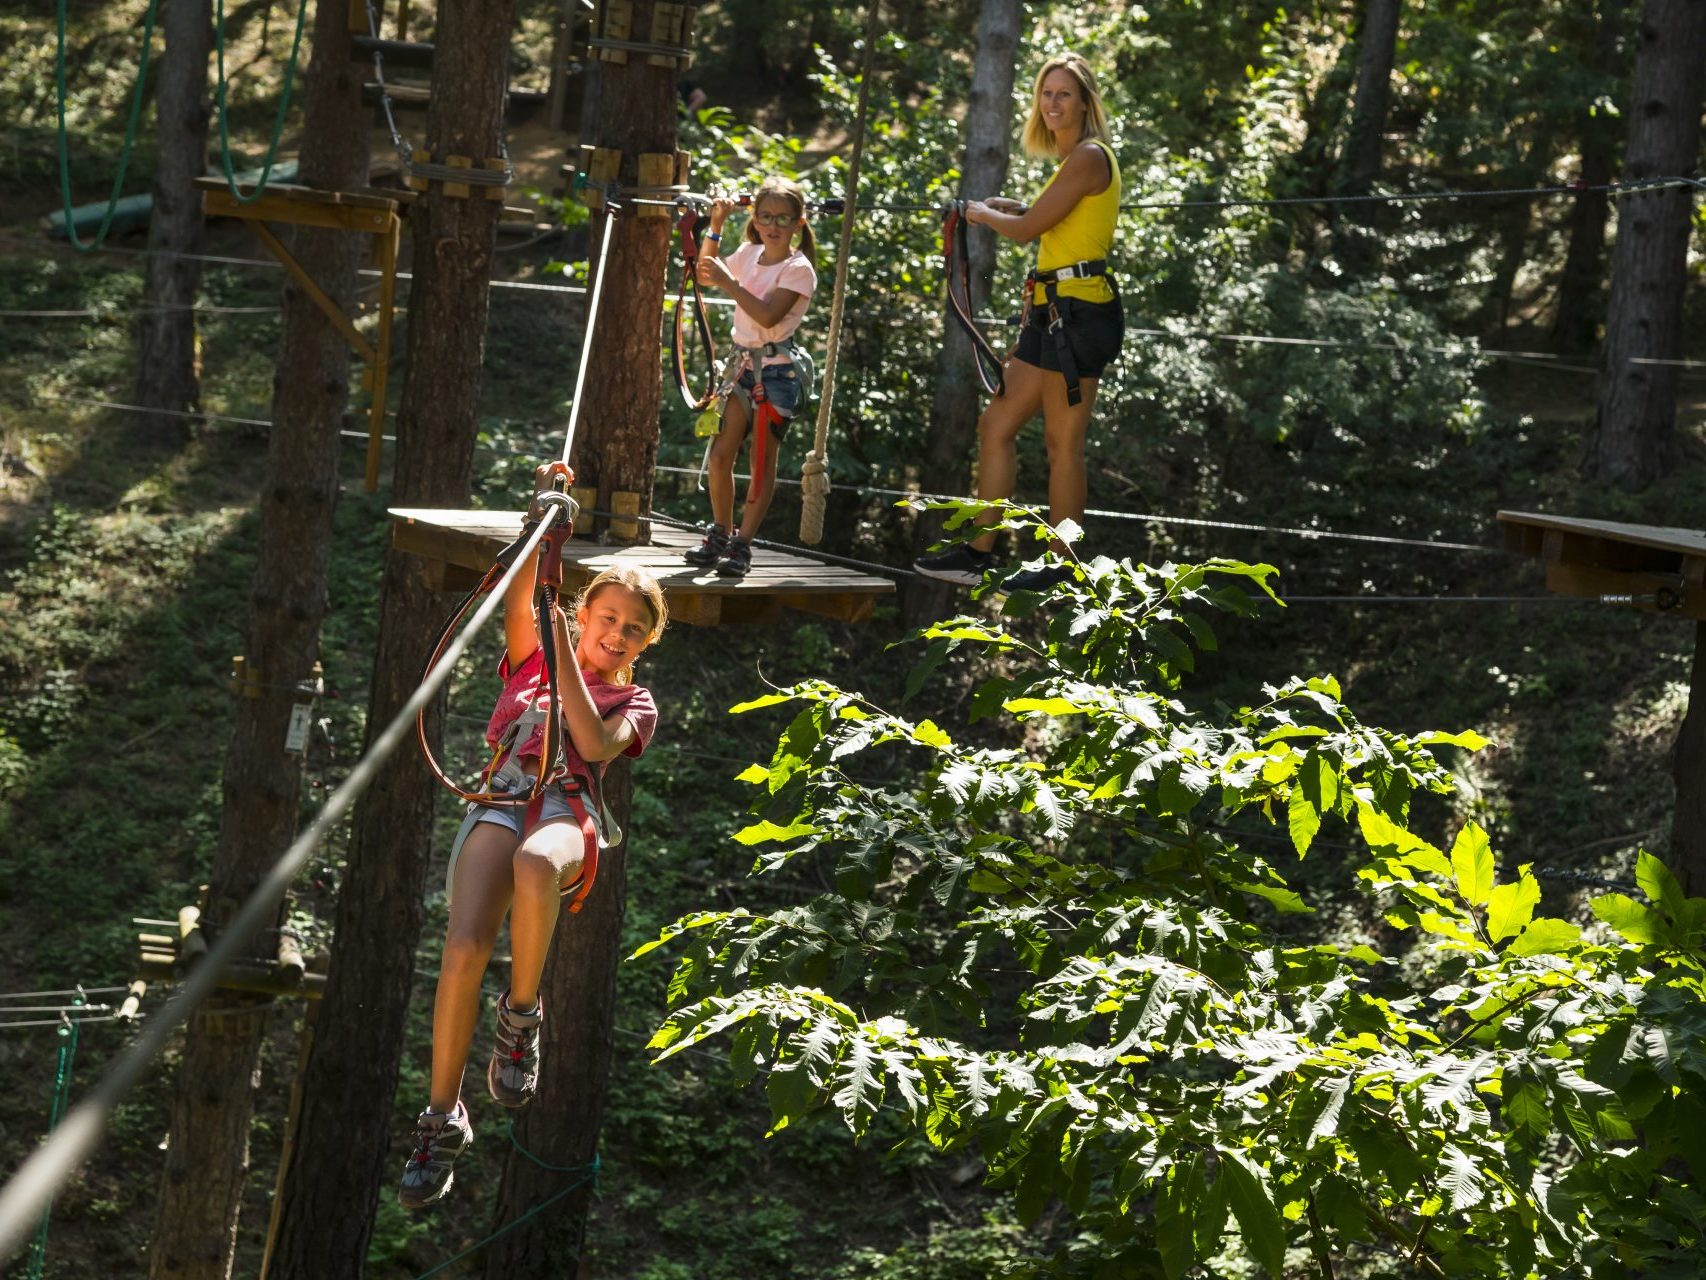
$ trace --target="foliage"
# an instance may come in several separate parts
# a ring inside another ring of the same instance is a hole
[[[1394,733],[1359,721],[1331,677],[1290,678],[1240,708],[1194,705],[1184,692],[1199,657],[1217,648],[1210,614],[1253,615],[1271,596],[1272,567],[1225,560],[1146,567],[1101,557],[1082,563],[1035,640],[1016,624],[1041,603],[1024,594],[1007,601],[1008,625],[968,616],[925,628],[922,674],[960,648],[982,652],[996,671],[977,686],[970,715],[1023,734],[1020,746],[970,745],[931,720],[913,721],[824,681],[808,681],[737,707],[798,706],[768,765],[748,768],[757,820],[736,835],[765,874],[809,858],[835,885],[798,908],[694,912],[639,950],[675,945],[671,1015],[651,1041],[662,1059],[725,1033],[732,1068],[764,1086],[777,1132],[830,1109],[860,1138],[883,1116],[903,1124],[908,1142],[979,1153],[1028,1221],[1058,1198],[1087,1232],[1032,1273],[1181,1277],[1212,1256],[1230,1227],[1263,1272],[1283,1275],[1289,1249],[1339,1257],[1361,1244],[1399,1250],[1430,1276],[1527,1277],[1585,1265],[1596,1275],[1691,1275],[1702,1211],[1701,1172],[1679,1136],[1706,1126],[1706,900],[1685,898],[1661,862],[1644,854],[1636,870],[1648,905],[1614,893],[1594,902],[1608,937],[1535,913],[1541,890],[1528,867],[1500,880],[1486,832],[1470,822],[1442,849],[1409,830],[1411,797],[1451,789],[1437,752],[1486,745],[1476,733]],[[1347,871],[1377,906],[1387,928],[1354,943],[1308,927],[1312,906],[1236,831],[1252,819],[1282,825],[1302,858],[1325,822],[1348,822],[1366,847]],[[889,763],[889,782],[859,781]]]

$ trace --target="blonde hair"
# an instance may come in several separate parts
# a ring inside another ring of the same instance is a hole
[[[618,563],[605,568],[593,578],[575,599],[569,615],[577,619],[582,609],[587,608],[601,591],[610,586],[625,587],[643,598],[653,617],[653,623],[646,641],[648,646],[659,638],[667,625],[668,617],[667,601],[661,585],[650,572],[640,566]],[[629,664],[615,673],[614,685],[628,685],[633,683],[633,665]],[[579,643],[578,629],[574,642]]]
[[[752,215],[748,219],[744,235],[745,241],[761,244],[762,240],[758,232],[755,217],[762,201],[773,198],[787,200],[793,205],[795,218],[804,219],[806,211],[806,198],[804,190],[798,183],[784,177],[774,175],[765,179],[752,195]],[[816,250],[815,239],[809,222],[801,222],[799,251],[815,263]]]
[[[1085,114],[1080,141],[1111,142],[1106,116],[1094,73],[1087,61],[1078,53],[1066,52],[1049,59],[1038,72],[1034,84],[1032,106],[1023,132],[1022,145],[1026,154],[1036,158],[1058,155],[1054,135],[1044,122],[1040,99],[1045,79],[1053,70],[1064,69],[1075,78],[1085,103]]]

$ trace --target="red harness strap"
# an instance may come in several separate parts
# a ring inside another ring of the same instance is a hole
[[[560,889],[561,896],[568,899],[568,909],[572,914],[579,912],[591,890],[597,874],[599,851],[598,831],[590,811],[582,800],[578,781],[573,788],[564,787],[564,797],[581,831],[583,842],[583,861],[580,875],[568,885]],[[543,805],[543,788],[530,801],[523,816],[522,833],[523,839],[534,830],[541,818]]]
[[[762,486],[768,481],[766,465],[769,438],[772,425],[781,421],[781,415],[768,400],[764,393],[762,377],[762,356],[754,368],[753,405],[753,432],[752,474],[745,505],[755,505]]]

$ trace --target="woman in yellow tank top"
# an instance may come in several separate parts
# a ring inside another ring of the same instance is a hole
[[[1049,60],[1039,72],[1022,142],[1028,154],[1058,156],[1062,162],[1031,206],[999,196],[967,204],[965,217],[1013,240],[1041,242],[1021,336],[1005,364],[1005,391],[992,400],[979,419],[978,497],[1003,500],[1012,496],[1016,477],[1016,439],[1021,429],[1041,411],[1049,463],[1049,507],[1051,524],[1067,519],[1082,524],[1086,497],[1085,440],[1100,375],[1118,354],[1124,334],[1119,296],[1107,269],[1122,185],[1109,141],[1106,118],[1093,72],[1081,56],[1069,52]],[[918,558],[914,567],[928,576],[974,584],[999,565],[993,530],[966,544]],[[1058,563],[1012,575],[1006,589],[1046,590],[1071,577],[1071,568]]]

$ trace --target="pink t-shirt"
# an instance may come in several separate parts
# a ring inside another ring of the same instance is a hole
[[[500,662],[497,674],[506,682],[489,719],[486,735],[489,746],[496,749],[506,729],[537,699],[543,705],[549,705],[549,691],[538,688],[543,675],[543,651],[538,649],[512,673],[507,652]],[[619,686],[609,683],[594,673],[582,672],[586,688],[601,718],[619,710],[634,728],[635,739],[622,754],[639,757],[655,733],[657,711],[649,689],[636,685]],[[564,734],[564,758],[571,772],[592,781],[595,773],[576,750],[571,739]],[[518,748],[520,757],[537,756],[542,748],[543,728],[540,724]],[[602,776],[604,761],[596,772]],[[565,671],[558,678],[568,678]]]
[[[778,263],[768,265],[758,262],[764,246],[746,240],[723,261],[742,288],[762,300],[779,288],[793,291],[801,295],[777,325],[764,328],[742,308],[736,307],[733,326],[733,338],[737,345],[752,347],[786,340],[797,330],[817,283],[816,272],[809,259],[797,250]],[[787,363],[787,356],[767,356],[765,364]]]

